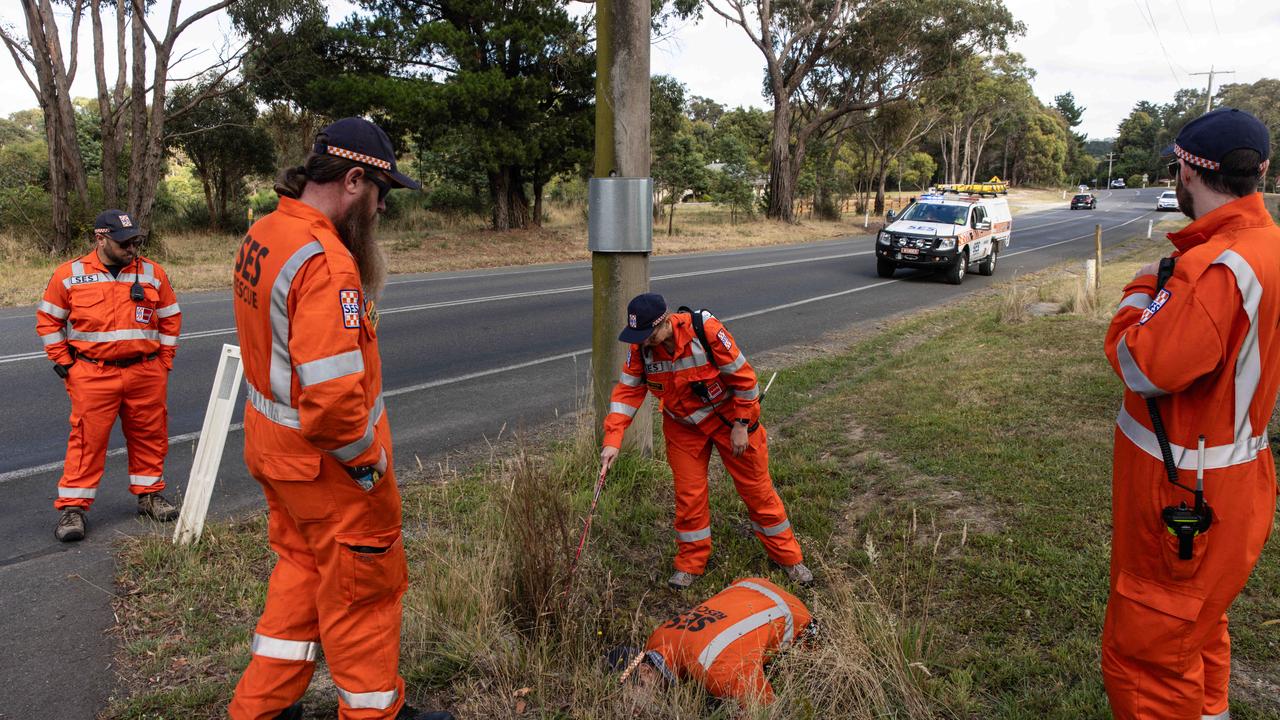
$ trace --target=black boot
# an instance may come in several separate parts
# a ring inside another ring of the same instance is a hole
[[[280,714],[276,716],[276,720],[302,720],[304,713],[304,709],[302,703],[298,702],[283,710]]]
[[[446,711],[430,711],[418,710],[406,704],[401,709],[397,715],[395,720],[455,720],[454,716],[450,713]]]

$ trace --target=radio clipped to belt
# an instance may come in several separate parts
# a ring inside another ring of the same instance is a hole
[[[1170,483],[1193,494],[1195,504],[1189,508],[1185,502],[1163,508],[1162,519],[1167,529],[1178,538],[1179,560],[1189,560],[1193,559],[1193,541],[1196,536],[1209,530],[1213,521],[1213,512],[1204,499],[1204,466],[1205,438],[1202,434],[1198,439],[1196,488],[1189,488],[1178,481],[1178,470],[1155,398],[1147,398],[1146,402],[1152,422],[1152,428],[1160,447],[1165,468]],[[1163,258],[1160,262],[1157,278],[1157,294],[1172,275],[1175,258]]]

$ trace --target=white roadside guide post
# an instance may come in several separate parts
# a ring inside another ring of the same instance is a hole
[[[174,544],[188,544],[199,540],[202,533],[236,401],[238,397],[243,373],[239,346],[224,344],[221,353],[205,416],[173,540]]]
[[[1153,220],[1148,220],[1148,227],[1146,236],[1147,240],[1152,238],[1153,228]]]

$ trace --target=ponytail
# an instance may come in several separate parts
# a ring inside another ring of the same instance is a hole
[[[298,199],[306,186],[308,179],[307,169],[303,164],[281,170],[274,185],[275,192],[280,196]]]

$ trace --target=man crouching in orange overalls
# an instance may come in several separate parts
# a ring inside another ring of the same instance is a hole
[[[1223,107],[1187,123],[1172,146],[1179,207],[1193,222],[1168,237],[1176,248],[1173,258],[1143,268],[1128,285],[1106,337],[1106,355],[1126,387],[1114,437],[1113,482],[1113,532],[1110,589],[1102,640],[1102,673],[1112,709],[1117,718],[1155,720],[1227,719],[1230,651],[1226,611],[1246,583],[1273,525],[1277,478],[1266,434],[1280,384],[1280,233],[1255,189],[1268,168],[1269,136],[1266,126],[1245,112]]]
[[[750,514],[752,527],[771,558],[784,568],[791,581],[806,585],[813,580],[768,471],[767,433],[760,423],[760,391],[754,371],[721,322],[705,311],[696,319],[691,312],[669,313],[663,296],[647,292],[632,299],[628,307],[628,325],[618,339],[631,344],[605,420],[601,464],[606,472],[618,455],[622,436],[650,391],[661,400],[668,461],[673,472],[675,487],[676,571],[667,584],[678,591],[689,587],[704,571],[711,549],[708,468],[712,447],[716,448]],[[701,320],[707,346],[698,338],[694,320]]]
[[[611,650],[606,660],[612,670],[630,670],[639,684],[648,686],[685,679],[699,681],[710,694],[718,698],[732,698],[744,703],[771,704],[774,698],[772,688],[763,668],[773,656],[814,631],[815,626],[809,610],[798,598],[764,578],[744,578],[697,606],[670,619],[651,633],[643,651],[624,647]],[[640,651],[644,655],[635,668],[631,667]]]

